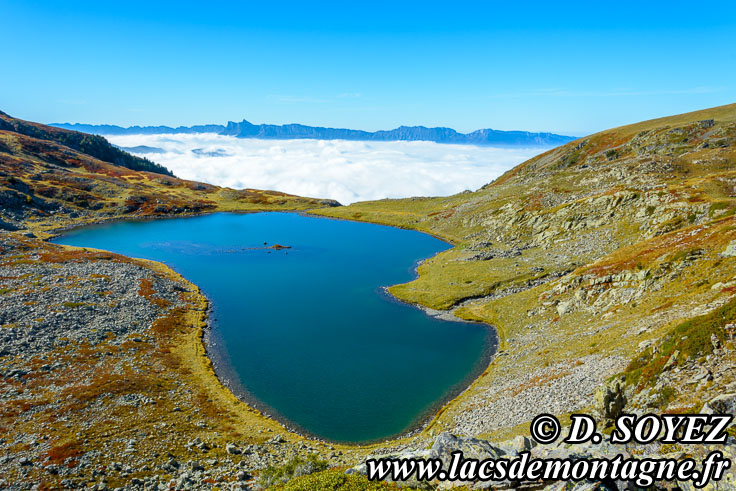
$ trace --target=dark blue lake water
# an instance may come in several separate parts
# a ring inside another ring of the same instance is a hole
[[[219,214],[198,217],[122,222],[92,226],[67,232],[55,242],[102,249],[163,262],[199,286],[213,303],[213,358],[221,363],[217,374],[230,380],[234,392],[294,427],[326,439],[344,442],[362,442],[394,436],[411,428],[448,398],[463,388],[485,367],[496,338],[487,327],[476,324],[441,321],[384,294],[381,287],[412,280],[417,261],[449,248],[448,244],[422,233],[377,225],[311,217],[293,213]],[[282,250],[263,249],[264,243],[291,246]]]

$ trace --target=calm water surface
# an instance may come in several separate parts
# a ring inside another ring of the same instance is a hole
[[[166,263],[201,288],[213,303],[213,358],[221,361],[218,373],[229,380],[235,392],[293,426],[323,438],[347,443],[382,439],[406,431],[448,397],[455,394],[485,367],[496,337],[482,325],[436,320],[413,306],[400,303],[382,293],[381,287],[412,280],[417,261],[449,248],[447,244],[428,235],[384,226],[318,218],[289,213],[218,214],[199,217],[110,223],[74,230],[55,240],[65,244],[98,248]],[[292,246],[282,251],[263,249],[264,243]]]

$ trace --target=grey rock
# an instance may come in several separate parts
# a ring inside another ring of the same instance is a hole
[[[440,459],[445,466],[449,466],[452,459],[451,453],[461,451],[465,459],[472,458],[481,460],[486,459],[496,459],[506,454],[503,450],[493,445],[489,441],[466,437],[458,437],[448,432],[442,432],[436,439],[429,452],[429,458]]]
[[[622,412],[627,403],[627,399],[622,381],[618,380],[614,380],[599,387],[594,396],[594,408],[602,418],[609,420],[615,420]]]
[[[241,450],[236,446],[234,444],[228,443],[226,446],[226,451],[227,453],[232,455],[236,455],[241,453]]]
[[[735,257],[736,255],[736,240],[730,242],[726,248],[720,255],[724,257]]]
[[[722,394],[708,401],[702,408],[701,413],[706,414],[725,414],[736,415],[736,393],[728,393],[726,394]]]

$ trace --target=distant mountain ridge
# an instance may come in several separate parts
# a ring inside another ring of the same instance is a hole
[[[348,129],[317,127],[298,124],[273,125],[269,124],[253,124],[245,120],[239,122],[228,122],[225,126],[217,124],[173,127],[163,126],[140,126],[122,127],[114,125],[101,125],[58,123],[52,123],[51,126],[87,133],[104,135],[198,133],[212,133],[243,138],[270,139],[308,139],[368,141],[430,141],[438,143],[507,146],[555,146],[567,143],[575,139],[574,137],[545,132],[507,131],[484,129],[465,134],[450,128],[441,127],[429,128],[422,126],[401,126],[395,129],[372,132]]]

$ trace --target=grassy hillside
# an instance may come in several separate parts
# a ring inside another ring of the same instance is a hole
[[[700,335],[686,334],[678,349],[672,347],[672,335],[685,321],[731,304],[736,282],[736,260],[729,245],[736,237],[736,104],[611,129],[571,142],[525,162],[479,190],[442,198],[418,198],[369,202],[314,213],[336,217],[377,222],[425,231],[451,240],[456,247],[422,264],[417,280],[390,288],[399,298],[437,309],[454,309],[459,316],[495,324],[502,338],[502,352],[482,378],[440,417],[439,425],[455,429],[481,428],[485,433],[523,423],[533,410],[520,411],[518,401],[554,393],[565,380],[578,385],[579,400],[558,406],[561,413],[592,405],[594,391],[607,377],[645,365],[646,384],[629,374],[631,405],[657,404],[667,410],[693,410],[733,381],[729,351],[721,353]],[[726,343],[723,327],[734,319],[719,316],[710,329]],[[496,388],[511,379],[523,386],[512,390],[516,408],[507,403],[511,393]],[[703,384],[691,380],[703,370],[709,370]],[[575,376],[582,370],[587,381],[577,383]],[[675,357],[665,371],[663,367],[674,353]]]
[[[0,228],[9,230],[29,228],[37,232],[92,220],[120,217],[167,215],[214,211],[275,209],[288,210],[334,205],[331,201],[297,197],[274,191],[236,190],[175,178],[168,170],[145,159],[140,159],[112,146],[103,138],[18,120],[0,112]]]
[[[173,173],[164,167],[147,159],[134,156],[112,145],[104,137],[70,131],[13,118],[0,111],[0,130],[13,132],[37,139],[55,142],[88,155],[97,159],[134,170],[153,172],[174,177]]]

